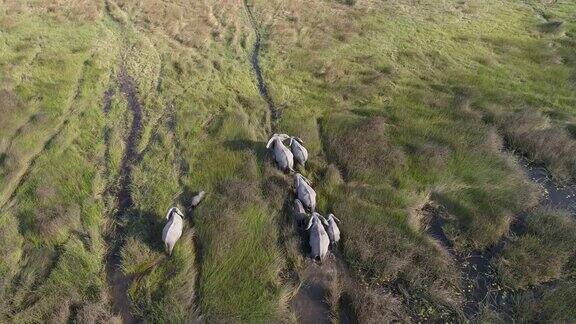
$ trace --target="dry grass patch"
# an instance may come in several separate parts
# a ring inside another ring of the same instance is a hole
[[[561,323],[567,323],[572,322],[576,316],[576,308],[573,306],[576,305],[576,282],[572,279],[566,281],[562,281],[549,287],[543,287],[534,291],[524,293],[517,298],[514,307],[514,313],[515,319],[519,322]]]
[[[116,0],[118,7],[128,14],[130,20],[140,26],[156,30],[167,35],[177,42],[189,47],[206,50],[214,43],[230,44],[237,51],[241,50],[242,42],[250,32],[247,20],[242,20],[244,13],[244,6],[243,1],[212,1],[192,2],[180,0],[170,1],[164,1],[148,0],[144,1],[124,0]]]
[[[374,324],[379,323],[402,322],[409,322],[408,315],[408,311],[399,299],[388,292],[384,288],[376,289],[368,287],[346,287],[346,296],[350,296],[350,302],[357,319],[358,323],[367,323]]]
[[[393,146],[387,136],[387,128],[390,127],[382,117],[363,117],[346,114],[334,114],[326,118],[322,124],[322,128],[328,159],[333,160],[341,167],[346,179],[352,179],[369,183],[381,183],[397,168],[401,168],[405,161],[405,153],[397,147]]]
[[[562,180],[576,179],[576,141],[572,138],[568,132],[553,125],[549,119],[533,109],[526,108],[510,112],[492,112],[495,123],[501,128],[506,138],[511,146],[525,154],[537,163],[543,163],[550,169],[554,176]]]

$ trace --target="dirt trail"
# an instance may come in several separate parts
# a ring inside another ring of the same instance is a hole
[[[297,292],[290,302],[290,307],[298,317],[298,323],[333,323],[337,317],[340,324],[357,323],[356,317],[351,307],[349,297],[339,290],[352,281],[346,264],[335,246],[331,246],[330,251],[325,260],[320,264],[308,257],[305,261],[305,266],[297,273],[300,286]],[[336,293],[341,295],[335,296],[331,295]]]
[[[305,268],[297,273],[300,284],[297,292],[290,302],[290,307],[297,316],[299,323],[332,323],[330,318],[329,289],[332,281],[336,279],[338,273],[335,260],[331,256],[321,264],[320,264],[309,258],[305,260]]]
[[[262,74],[262,70],[260,64],[260,54],[262,43],[262,39],[260,29],[250,6],[247,0],[244,1],[246,10],[256,37],[253,50],[251,57],[251,64],[256,76],[259,91],[261,96],[267,104],[270,114],[271,120],[270,131],[275,132],[280,115],[279,111],[268,91],[268,88]]]
[[[110,112],[112,105],[112,97],[114,96],[114,92],[115,92],[113,87],[109,87],[104,93],[104,98],[103,111],[106,115],[107,114]]]
[[[354,317],[347,303],[337,302],[345,305],[338,310],[339,314],[332,314],[331,302],[328,300],[331,288],[338,286],[342,280],[348,280],[349,276],[345,263],[335,247],[331,247],[331,252],[326,260],[320,265],[307,257],[304,268],[299,271],[294,271],[300,284],[297,292],[290,302],[290,308],[297,315],[299,323],[332,323],[334,316],[339,317],[342,323],[354,322]],[[268,91],[267,85],[263,77],[260,62],[260,53],[262,45],[262,37],[260,29],[248,0],[244,0],[244,4],[256,37],[251,58],[251,62],[256,78],[260,95],[267,104],[270,115],[269,133],[275,133],[280,116],[280,112]],[[300,233],[306,243],[308,240],[308,233]]]
[[[135,323],[139,321],[130,313],[130,301],[127,292],[131,278],[126,277],[121,270],[121,257],[120,252],[124,242],[124,238],[126,230],[123,224],[126,220],[130,209],[133,203],[130,190],[132,178],[132,173],[135,162],[137,158],[137,148],[142,132],[142,109],[137,96],[137,87],[134,79],[129,75],[123,66],[118,74],[120,89],[126,98],[128,103],[128,108],[132,114],[132,121],[129,134],[126,139],[125,148],[121,163],[119,184],[119,188],[116,194],[116,211],[114,217],[115,224],[107,239],[111,247],[106,259],[106,272],[114,309],[119,313],[124,323]]]
[[[106,179],[110,179],[110,139],[112,130],[109,126],[105,126],[104,131],[104,136],[103,134],[105,147],[104,156],[104,175]],[[114,95],[114,90],[111,86],[109,89],[105,91],[103,100],[104,102],[103,107],[103,111],[107,117],[111,109],[112,103],[112,98]],[[105,192],[110,193],[109,185]]]

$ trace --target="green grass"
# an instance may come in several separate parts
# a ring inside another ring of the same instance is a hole
[[[0,293],[0,322],[114,321],[103,256],[115,242],[121,242],[122,269],[128,278],[132,312],[150,322],[186,322],[200,319],[221,322],[268,322],[293,319],[286,302],[294,283],[284,276],[305,266],[300,237],[284,207],[293,181],[276,170],[264,148],[268,124],[267,107],[259,94],[249,60],[255,36],[242,1],[213,2],[116,0],[63,2],[35,1],[0,1]],[[313,181],[321,213],[334,212],[341,220],[343,261],[351,274],[329,293],[345,292],[361,322],[406,321],[409,315],[425,320],[464,320],[461,273],[451,255],[427,234],[421,208],[431,202],[445,210],[444,229],[458,254],[485,249],[507,235],[513,217],[537,204],[538,193],[507,149],[515,149],[549,168],[557,179],[575,180],[574,150],[576,47],[575,5],[569,2],[519,1],[306,1],[253,1],[255,17],[263,37],[262,68],[273,99],[282,112],[277,129],[303,138],[311,156],[304,174]],[[519,291],[514,316],[521,321],[561,321],[571,319],[573,302],[572,222],[560,213],[535,212],[528,219],[528,233],[510,242],[496,262],[500,281]],[[135,79],[144,117],[130,189],[134,203],[118,225],[114,222],[121,163],[132,115],[116,78],[122,66]],[[165,255],[160,239],[167,208],[178,204],[187,214],[184,234],[171,257]],[[208,198],[191,214],[187,204],[193,192],[205,189]],[[109,113],[103,113],[104,91],[113,89]],[[539,286],[546,281],[560,279],[559,287]],[[125,242],[121,237],[106,238],[107,233],[125,233]],[[122,226],[123,231],[111,232],[114,225]]]
[[[506,235],[513,217],[536,204],[539,194],[520,169],[515,158],[504,152],[503,137],[515,148],[546,164],[560,178],[570,178],[573,140],[563,128],[574,119],[573,62],[573,41],[556,33],[543,32],[531,6],[522,2],[480,1],[417,2],[358,3],[352,8],[329,2],[302,3],[297,1],[272,4],[258,0],[255,10],[266,29],[265,75],[274,98],[285,109],[281,124],[291,131],[294,124],[300,124],[299,131],[310,136],[315,146],[315,135],[304,119],[319,119],[325,158],[339,169],[345,181],[350,183],[342,193],[329,189],[332,195],[325,207],[343,218],[344,248],[347,260],[363,276],[387,283],[406,278],[413,295],[418,295],[420,286],[435,287],[424,293],[424,299],[434,300],[432,292],[446,291],[435,286],[448,287],[444,282],[457,286],[458,272],[432,247],[427,245],[420,221],[414,212],[428,197],[447,211],[444,230],[459,252],[488,248]],[[494,119],[494,112],[505,116],[516,111],[530,111],[531,116],[546,115],[549,120],[547,133],[528,126],[521,140],[514,141],[506,130],[517,131],[520,125]],[[551,5],[550,14],[566,22],[566,30],[573,30],[570,15],[576,8],[570,4]],[[449,305],[457,311],[459,301],[437,298],[434,306]],[[444,316],[436,313],[432,318]]]
[[[0,316],[3,321],[25,322],[66,321],[73,310],[79,319],[91,320],[111,318],[106,301],[102,259],[105,249],[102,234],[104,219],[102,201],[97,197],[103,188],[101,171],[103,144],[101,131],[104,121],[100,105],[102,92],[107,82],[114,51],[95,47],[99,40],[113,45],[114,40],[103,26],[91,24],[86,21],[58,21],[53,17],[36,12],[23,3],[24,10],[20,13],[4,13],[2,21],[10,20],[10,32],[3,34],[3,43],[23,59],[22,63],[12,62],[20,72],[2,75],[19,77],[3,82],[4,90],[16,94],[20,110],[5,106],[7,125],[24,123],[19,133],[8,127],[2,137],[13,139],[2,151],[7,155],[2,168],[2,203],[10,201],[1,211],[5,240],[1,259],[2,279],[0,295],[3,310]],[[29,56],[31,48],[35,48],[34,59]],[[11,68],[3,61],[2,71]],[[57,10],[54,15],[65,14]]]
[[[136,313],[144,318],[161,321],[167,318],[178,321],[192,320],[199,315],[212,321],[231,320],[246,322],[263,322],[280,316],[279,300],[281,288],[278,276],[282,264],[276,243],[277,237],[273,211],[269,210],[259,188],[260,166],[264,161],[255,159],[252,149],[265,139],[260,128],[264,107],[254,84],[246,49],[241,57],[229,52],[238,50],[233,43],[214,41],[208,50],[211,56],[205,58],[198,57],[192,44],[196,39],[182,31],[185,35],[159,34],[147,29],[147,23],[140,20],[143,9],[120,5],[129,13],[137,32],[133,49],[134,56],[129,56],[131,74],[135,76],[144,102],[145,119],[149,117],[140,147],[145,154],[143,160],[135,169],[133,179],[134,215],[139,221],[127,225],[132,237],[123,249],[125,272],[134,277],[129,289],[130,298],[136,301]],[[173,258],[164,258],[158,242],[166,210],[170,205],[179,205],[189,212],[186,203],[192,191],[208,191],[207,199],[194,214],[187,214],[187,232],[185,242],[178,245]],[[161,69],[151,68],[149,53],[162,53],[157,64]],[[168,16],[149,16],[158,24],[168,23]],[[184,46],[172,42],[173,37],[184,40]],[[184,295],[186,302],[175,302],[176,298]],[[199,8],[190,8],[201,15],[206,13]]]
[[[526,232],[507,245],[496,263],[496,267],[500,273],[501,279],[504,284],[514,289],[523,289],[547,282],[572,276],[576,258],[574,252],[576,248],[576,223],[569,213],[539,210],[527,216]]]

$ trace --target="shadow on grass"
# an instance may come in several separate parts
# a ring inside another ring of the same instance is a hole
[[[235,140],[229,140],[224,142],[225,147],[233,151],[252,151],[255,155],[260,165],[264,163],[268,157],[268,151],[266,147],[265,143],[261,142],[244,139],[239,139]]]
[[[126,227],[126,236],[124,240],[125,241],[130,237],[138,238],[149,247],[151,251],[162,253],[164,253],[164,247],[162,239],[162,232],[166,222],[165,218],[160,218],[157,214],[150,211],[132,210],[128,213],[132,223]]]

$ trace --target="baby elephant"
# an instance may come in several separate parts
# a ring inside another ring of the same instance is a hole
[[[197,207],[204,198],[206,194],[205,191],[201,191],[191,199],[191,207],[193,208]]]
[[[305,177],[298,173],[295,173],[295,189],[296,197],[308,208],[313,212],[315,211],[316,203],[316,193],[310,185],[308,181]]]
[[[329,243],[329,239],[328,235],[321,222],[324,222],[327,226],[326,220],[318,213],[314,212],[311,217],[308,224],[306,230],[310,230],[310,235],[309,242],[311,249],[311,256],[317,261],[322,262],[326,255],[328,251]]]
[[[272,149],[275,161],[280,169],[285,172],[289,172],[293,171],[294,158],[292,152],[284,145],[282,141],[288,139],[289,136],[285,134],[274,134],[267,143],[266,148],[268,149]]]
[[[306,220],[307,216],[306,212],[302,203],[299,199],[295,199],[294,204],[294,215],[296,223],[299,228],[303,228],[306,224]]]
[[[292,137],[291,136],[289,145],[294,158],[295,162],[297,162],[304,167],[306,162],[308,158],[308,153],[307,149],[303,146],[303,142],[300,138],[296,137]]]
[[[163,230],[162,238],[165,245],[166,253],[167,251],[170,256],[176,243],[182,234],[183,228],[183,215],[181,211],[176,207],[172,207],[167,213],[166,218],[168,221]]]
[[[328,222],[327,228],[327,232],[329,237],[332,244],[336,244],[340,239],[340,231],[335,221],[339,222],[341,221],[332,214],[329,214],[328,217],[327,224]]]

